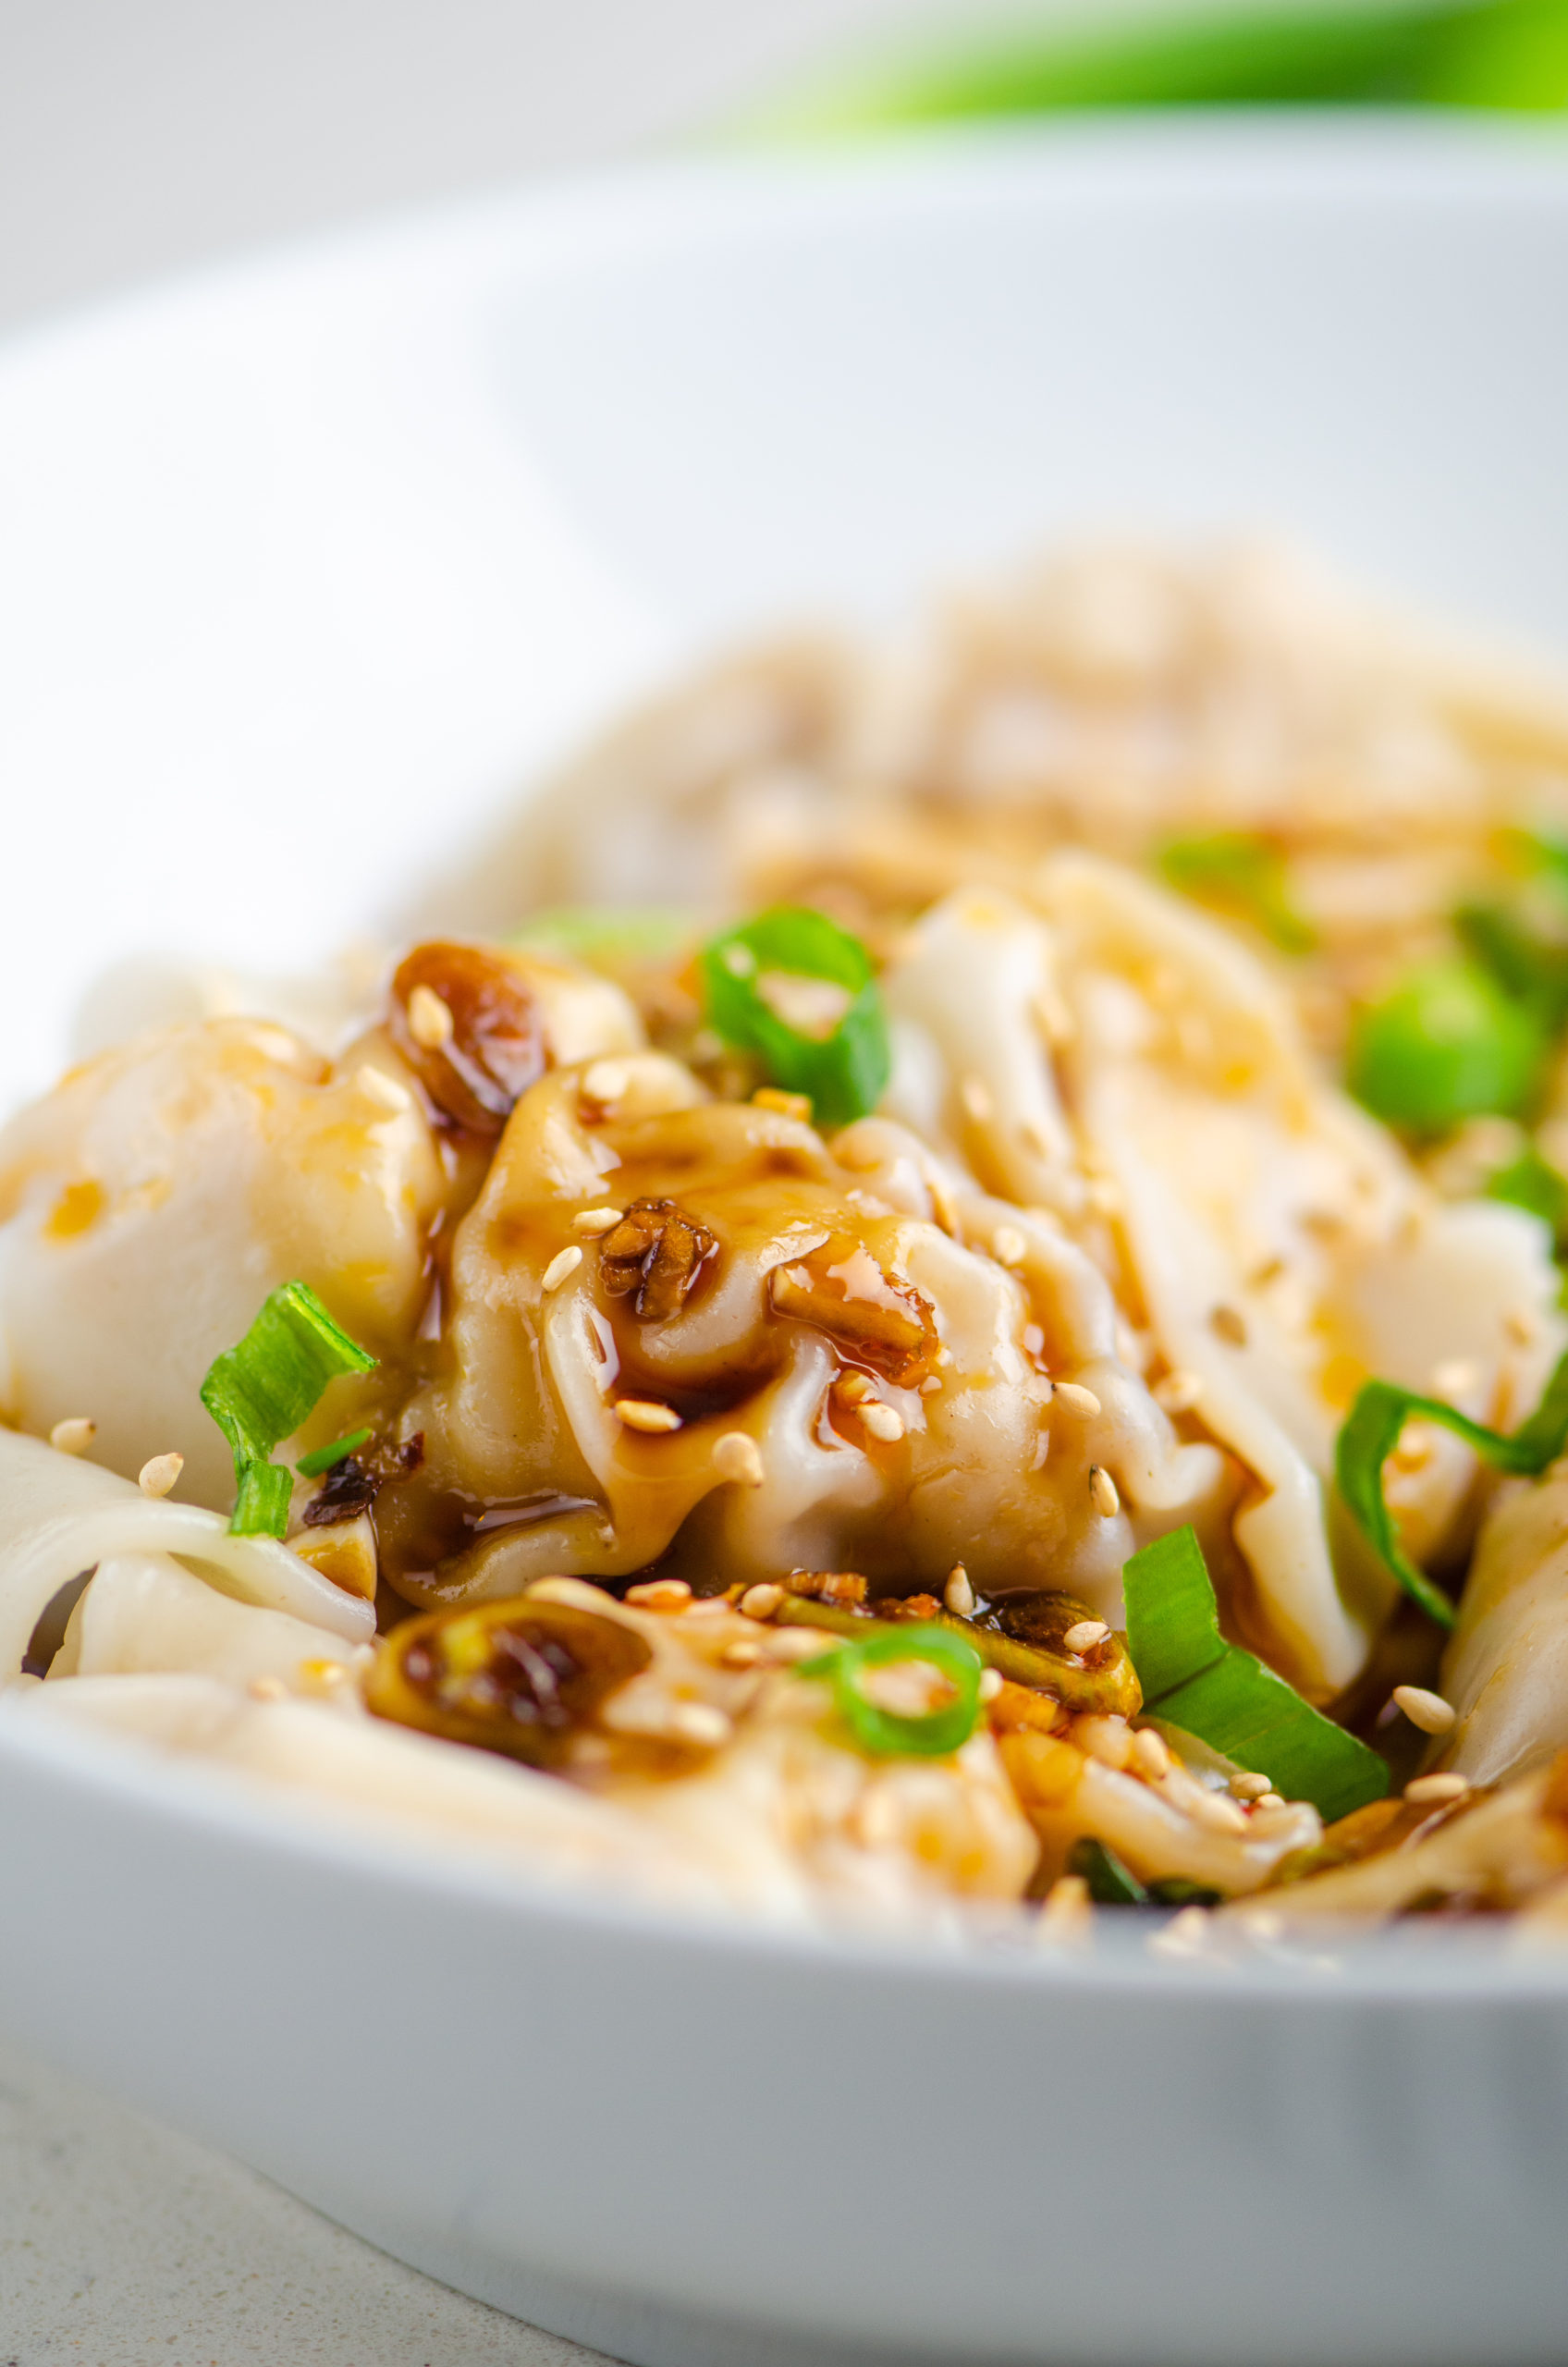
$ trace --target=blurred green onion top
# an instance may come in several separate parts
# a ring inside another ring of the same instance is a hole
[[[1119,19],[1060,18],[1036,28],[1019,22],[986,36],[970,33],[902,66],[888,63],[824,87],[771,112],[765,129],[787,135],[833,134],[1079,108],[1277,105],[1447,106],[1547,113],[1568,108],[1568,0],[1439,0],[1439,5],[1331,5],[1314,7],[1245,7]]]

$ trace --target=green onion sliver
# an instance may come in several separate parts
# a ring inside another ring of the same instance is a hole
[[[299,1458],[295,1467],[301,1476],[309,1478],[321,1475],[337,1466],[368,1441],[374,1433],[369,1428],[362,1428]]]
[[[798,1666],[800,1675],[826,1677],[833,1688],[836,1705],[860,1748],[875,1756],[947,1756],[959,1748],[973,1733],[979,1714],[979,1685],[985,1663],[969,1642],[935,1625],[920,1625],[839,1648]],[[907,1717],[884,1710],[866,1698],[860,1678],[868,1669],[919,1661],[935,1669],[953,1689],[953,1699],[923,1716]]]
[[[1478,962],[1445,959],[1413,970],[1382,999],[1360,1011],[1354,1023],[1347,1053],[1346,1080],[1349,1089],[1375,1116],[1393,1126],[1422,1134],[1441,1134],[1468,1117],[1487,1113],[1516,1115],[1528,1104],[1537,1088],[1548,1049],[1547,1033],[1534,1008],[1515,999]]]
[[[1521,1208],[1547,1223],[1556,1245],[1568,1236],[1568,1180],[1531,1145],[1492,1174],[1484,1187],[1486,1196]]]
[[[1194,1531],[1188,1526],[1156,1540],[1128,1560],[1122,1572],[1129,1650],[1144,1690],[1145,1710],[1184,1729],[1247,1770],[1264,1772],[1282,1797],[1311,1801],[1329,1822],[1387,1793],[1390,1772],[1379,1755],[1309,1705],[1286,1681],[1251,1653],[1220,1635],[1214,1588]]]
[[[293,1280],[270,1294],[241,1342],[214,1359],[201,1386],[201,1400],[231,1445],[239,1491],[229,1527],[235,1534],[285,1535],[291,1490],[290,1473],[269,1460],[275,1447],[297,1431],[317,1405],[329,1381],[341,1374],[369,1372],[377,1361],[338,1327],[314,1292],[304,1282]]]
[[[1218,832],[1172,840],[1162,850],[1158,864],[1166,881],[1182,894],[1236,914],[1253,922],[1280,950],[1296,955],[1311,950],[1316,942],[1315,933],[1295,909],[1290,899],[1283,857],[1268,840],[1246,832]]]
[[[1397,1446],[1406,1420],[1417,1416],[1443,1427],[1465,1441],[1492,1467],[1513,1475],[1536,1477],[1561,1453],[1568,1435],[1568,1352],[1557,1363],[1536,1411],[1510,1436],[1480,1425],[1443,1402],[1377,1379],[1363,1385],[1339,1434],[1336,1451],[1336,1479],[1341,1497],[1378,1554],[1403,1588],[1440,1625],[1452,1629],[1455,1616],[1452,1601],[1404,1554],[1383,1488],[1384,1466]]]
[[[875,1108],[887,1084],[892,1064],[888,1028],[871,960],[864,944],[819,912],[780,905],[716,938],[700,957],[707,1022],[729,1046],[759,1061],[773,1085],[810,1097],[817,1123],[825,1127],[843,1126]],[[768,999],[768,979],[822,982],[841,991],[846,1000],[830,1031],[819,1036],[794,1026]]]
[[[668,961],[694,945],[701,932],[701,923],[693,913],[658,906],[592,906],[547,908],[528,916],[508,934],[507,942],[522,950],[606,963]]]

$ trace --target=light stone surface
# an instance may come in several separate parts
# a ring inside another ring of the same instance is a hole
[[[0,2367],[592,2367],[601,2356],[518,2324],[387,2259],[250,2171],[133,2115],[0,2042]]]

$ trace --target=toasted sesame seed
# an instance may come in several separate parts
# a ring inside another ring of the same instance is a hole
[[[680,1702],[671,1707],[667,1729],[673,1738],[703,1748],[717,1748],[729,1740],[733,1731],[731,1721],[723,1711],[713,1705],[696,1702]]]
[[[902,1418],[896,1409],[876,1399],[864,1403],[857,1408],[858,1417],[863,1427],[878,1441],[891,1444],[903,1437],[905,1427]]]
[[[541,1277],[541,1288],[545,1293],[552,1293],[567,1281],[583,1262],[583,1249],[573,1244],[561,1249],[551,1259]]]
[[[610,1107],[626,1094],[630,1082],[630,1074],[625,1063],[611,1060],[598,1060],[590,1064],[583,1076],[582,1090],[586,1098],[603,1107]]]
[[[410,994],[407,1006],[409,1029],[416,1044],[425,1050],[438,1050],[452,1039],[455,1030],[453,1015],[447,1002],[426,984],[415,984]]]
[[[993,1668],[986,1668],[982,1673],[978,1681],[977,1692],[979,1700],[983,1703],[988,1703],[998,1698],[1003,1689],[1005,1680],[999,1672]]]
[[[1089,1490],[1096,1510],[1102,1517],[1110,1518],[1120,1511],[1120,1497],[1113,1478],[1103,1467],[1096,1465],[1089,1466]]]
[[[1470,1788],[1467,1779],[1457,1772],[1439,1772],[1415,1778],[1405,1785],[1403,1795],[1406,1801],[1419,1806],[1446,1804],[1463,1797]]]
[[[1086,1619],[1076,1623],[1065,1632],[1062,1640],[1068,1651],[1080,1655],[1094,1650],[1109,1637],[1110,1630],[1108,1624],[1096,1619]]]
[[[1064,1874],[1052,1883],[1040,1909],[1037,1927],[1042,1936],[1054,1939],[1086,1931],[1093,1920],[1093,1904],[1086,1881],[1080,1875]]]
[[[1053,1399],[1070,1412],[1090,1419],[1099,1416],[1102,1410],[1101,1401],[1094,1392],[1082,1384],[1057,1380],[1053,1387]]]
[[[1005,1225],[998,1228],[993,1236],[991,1245],[991,1255],[997,1262],[1007,1268],[1013,1268],[1022,1264],[1026,1257],[1028,1245],[1025,1236],[1016,1228]]]
[[[733,1669],[746,1669],[755,1666],[763,1656],[763,1648],[760,1643],[742,1638],[727,1644],[719,1656],[723,1666]]]
[[[1455,1723],[1457,1714],[1453,1705],[1435,1692],[1411,1685],[1401,1685],[1393,1688],[1392,1699],[1409,1721],[1423,1732],[1432,1735],[1440,1735],[1449,1732]]]
[[[1240,1311],[1231,1306],[1221,1304],[1212,1309],[1208,1318],[1210,1327],[1217,1337],[1234,1347],[1241,1348],[1247,1344],[1248,1333],[1245,1319]]]
[[[778,1114],[807,1123],[811,1123],[814,1105],[810,1096],[766,1086],[756,1090],[751,1097],[753,1106]]]
[[[138,1476],[138,1485],[146,1496],[161,1499],[167,1496],[178,1482],[184,1462],[184,1456],[177,1452],[169,1452],[153,1457],[144,1464]]]
[[[1433,1367],[1430,1378],[1430,1388],[1434,1394],[1448,1399],[1462,1395],[1474,1387],[1480,1377],[1479,1368],[1474,1362],[1463,1359],[1443,1360]]]
[[[968,1617],[974,1612],[976,1600],[973,1587],[964,1565],[961,1563],[954,1565],[946,1581],[943,1599],[946,1609],[955,1616]]]
[[[732,1607],[725,1595],[694,1599],[689,1605],[688,1615],[692,1620],[704,1621],[730,1615]]]
[[[616,1400],[613,1409],[617,1417],[626,1428],[646,1434],[672,1433],[682,1427],[681,1417],[674,1409],[666,1404],[627,1398]]]
[[[308,1690],[320,1693],[331,1693],[349,1681],[349,1671],[340,1661],[324,1657],[312,1657],[300,1661],[297,1671],[299,1682]]]
[[[49,1433],[49,1442],[55,1450],[68,1455],[79,1456],[84,1453],[92,1442],[96,1432],[96,1421],[87,1417],[65,1417],[55,1423]]]
[[[272,1702],[286,1699],[288,1689],[282,1681],[276,1676],[261,1675],[251,1680],[247,1689],[251,1699],[259,1702]]]
[[[1136,1731],[1133,1736],[1132,1763],[1137,1772],[1151,1781],[1158,1781],[1170,1771],[1171,1754],[1162,1735],[1155,1728],[1145,1727]]]
[[[766,1475],[762,1455],[754,1440],[744,1431],[725,1432],[715,1442],[713,1453],[714,1467],[724,1480],[751,1487],[762,1486]]]
[[[1197,1953],[1206,1945],[1208,1928],[1207,1911],[1194,1905],[1182,1909],[1169,1924],[1151,1937],[1148,1944],[1152,1952],[1181,1958]]]
[[[820,1631],[802,1627],[771,1628],[766,1650],[768,1659],[775,1661],[802,1661],[810,1659],[820,1653],[824,1648],[824,1638]]]
[[[1071,1739],[1082,1751],[1100,1763],[1119,1770],[1125,1770],[1132,1760],[1133,1743],[1133,1732],[1120,1715],[1089,1714],[1076,1720]]]
[[[628,1606],[660,1612],[684,1611],[692,1602],[692,1590],[688,1582],[680,1579],[668,1578],[643,1582],[628,1589],[624,1599]]]
[[[989,1089],[979,1077],[971,1075],[964,1078],[960,1088],[960,1100],[966,1114],[977,1124],[984,1124],[989,1122],[993,1114],[994,1105]]]
[[[1268,1811],[1282,1809],[1286,1806],[1285,1798],[1271,1788],[1258,1796],[1253,1803],[1255,1809]]]
[[[741,1595],[738,1607],[744,1616],[759,1621],[769,1620],[785,1600],[785,1588],[777,1583],[764,1582],[751,1587]]]
[[[407,1088],[396,1079],[369,1062],[364,1062],[354,1073],[354,1085],[363,1096],[389,1111],[401,1113],[410,1106],[410,1097]]]
[[[587,1237],[595,1237],[608,1232],[621,1221],[621,1210],[604,1205],[578,1212],[572,1219],[573,1230]]]
[[[1157,1404],[1170,1416],[1190,1411],[1198,1402],[1204,1391],[1201,1377],[1189,1370],[1177,1368],[1168,1373],[1154,1384],[1152,1393]]]
[[[1261,1773],[1250,1772],[1239,1772],[1230,1779],[1230,1789],[1234,1796],[1243,1800],[1256,1801],[1271,1792],[1270,1779]]]

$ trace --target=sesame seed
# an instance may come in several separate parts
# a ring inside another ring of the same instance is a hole
[[[1148,1944],[1151,1951],[1178,1957],[1183,1957],[1199,1952],[1206,1944],[1208,1926],[1207,1912],[1200,1907],[1191,1906],[1181,1910],[1164,1929],[1153,1935]]]
[[[1153,1728],[1141,1728],[1133,1734],[1132,1750],[1132,1763],[1136,1772],[1149,1781],[1158,1781],[1170,1771],[1171,1754],[1162,1735]]]
[[[348,1681],[349,1672],[340,1661],[321,1657],[312,1657],[300,1661],[298,1669],[298,1680],[308,1690],[320,1693],[331,1693]]]
[[[785,1599],[785,1588],[772,1581],[751,1586],[741,1596],[738,1606],[742,1614],[754,1620],[766,1621],[776,1613]]]
[[[722,1665],[733,1669],[746,1669],[755,1666],[763,1656],[763,1647],[759,1643],[741,1638],[726,1645],[720,1656]]]
[[[768,1657],[775,1661],[803,1661],[817,1656],[825,1647],[821,1631],[800,1627],[784,1627],[770,1630],[767,1650]]]
[[[401,1113],[410,1107],[410,1097],[406,1087],[385,1072],[366,1061],[355,1071],[354,1085],[364,1097],[389,1111]]]
[[[998,1229],[993,1236],[991,1249],[992,1257],[1004,1267],[1012,1268],[1022,1264],[1027,1254],[1027,1242],[1025,1236],[1013,1226],[1002,1226]]]
[[[1096,1619],[1086,1619],[1076,1623],[1065,1632],[1062,1639],[1067,1651],[1080,1655],[1094,1650],[1109,1637],[1110,1630],[1108,1624]]]
[[[1240,1771],[1230,1779],[1230,1789],[1234,1796],[1243,1800],[1255,1801],[1269,1794],[1271,1790],[1270,1779],[1262,1773]]]
[[[807,1123],[811,1123],[814,1105],[810,1096],[766,1086],[755,1091],[751,1098],[753,1107]]]
[[[426,984],[415,984],[410,994],[407,1006],[409,1029],[416,1044],[425,1050],[438,1050],[452,1039],[455,1030],[454,1016],[446,1001]]]
[[[1453,1706],[1441,1696],[1425,1688],[1410,1685],[1402,1685],[1393,1688],[1392,1700],[1410,1722],[1422,1731],[1432,1735],[1449,1732],[1455,1723],[1457,1713]]]
[[[586,1098],[603,1107],[612,1106],[625,1095],[630,1082],[629,1071],[623,1062],[610,1060],[598,1060],[590,1064],[582,1078],[582,1091]]]
[[[982,1672],[978,1682],[977,1692],[979,1700],[983,1703],[988,1703],[998,1698],[1003,1690],[1004,1681],[1000,1672],[993,1668],[987,1668]]]
[[[1233,1347],[1242,1348],[1247,1344],[1248,1335],[1246,1322],[1240,1311],[1231,1306],[1221,1304],[1212,1309],[1208,1318],[1210,1327],[1216,1336]]]
[[[644,1582],[628,1588],[624,1600],[629,1606],[660,1612],[684,1611],[692,1601],[692,1588],[685,1580],[667,1578]]]
[[[1430,1387],[1433,1393],[1446,1399],[1462,1395],[1474,1387],[1480,1377],[1478,1367],[1473,1362],[1461,1359],[1441,1361],[1433,1367],[1430,1378]]]
[[[621,1221],[621,1212],[613,1207],[604,1206],[579,1211],[572,1220],[573,1230],[587,1237],[596,1237],[611,1230]]]
[[[1043,1937],[1057,1938],[1087,1930],[1093,1919],[1093,1905],[1087,1883],[1082,1876],[1065,1873],[1052,1884],[1040,1909],[1037,1927]]]
[[[580,1246],[572,1245],[564,1247],[553,1257],[544,1271],[541,1283],[542,1289],[546,1294],[554,1292],[572,1275],[582,1263],[583,1252]]]
[[[994,1105],[989,1089],[979,1077],[971,1075],[962,1081],[960,1090],[960,1100],[966,1114],[977,1124],[986,1124],[993,1115]]]
[[[1169,1372],[1154,1384],[1152,1393],[1157,1404],[1169,1415],[1176,1415],[1189,1411],[1197,1404],[1203,1390],[1202,1378],[1189,1370],[1178,1368]]]
[[[1437,1805],[1453,1802],[1464,1797],[1470,1788],[1467,1779],[1459,1773],[1440,1772],[1415,1778],[1405,1785],[1403,1796],[1406,1801],[1418,1806]]]
[[[138,1485],[146,1496],[161,1499],[167,1496],[176,1485],[183,1467],[184,1456],[177,1452],[170,1452],[152,1458],[142,1466],[138,1477]]]
[[[1110,1518],[1119,1512],[1121,1500],[1113,1478],[1103,1467],[1096,1465],[1090,1466],[1088,1482],[1090,1494],[1096,1510],[1102,1517]]]
[[[1282,1809],[1286,1806],[1286,1802],[1279,1793],[1270,1788],[1258,1796],[1253,1803],[1255,1809],[1268,1811]]]
[[[857,1411],[862,1426],[878,1441],[890,1444],[903,1438],[905,1424],[897,1410],[878,1400],[864,1403]]]
[[[262,1675],[251,1680],[247,1689],[251,1699],[259,1702],[270,1702],[284,1699],[287,1695],[287,1686],[276,1676]]]
[[[618,1419],[628,1429],[646,1434],[672,1433],[682,1427],[681,1417],[674,1409],[666,1404],[626,1398],[616,1400],[613,1410]]]
[[[668,1715],[668,1731],[673,1738],[703,1748],[717,1748],[729,1740],[733,1731],[731,1721],[723,1711],[710,1704],[680,1701],[673,1706]]]
[[[756,957],[750,948],[742,944],[735,943],[725,948],[720,956],[724,967],[736,978],[748,978],[756,971]]]
[[[96,1433],[96,1422],[88,1417],[65,1417],[55,1423],[49,1433],[49,1443],[57,1451],[69,1455],[78,1456],[83,1454],[92,1444]]]
[[[1099,1416],[1102,1410],[1101,1401],[1094,1392],[1082,1384],[1061,1381],[1056,1381],[1053,1388],[1053,1399],[1070,1412],[1090,1418]]]
[[[975,1595],[964,1565],[961,1563],[954,1565],[946,1581],[943,1599],[946,1609],[955,1616],[966,1617],[972,1615],[975,1608]]]
[[[761,1487],[765,1478],[765,1467],[759,1448],[753,1439],[743,1431],[724,1432],[716,1441],[713,1452],[713,1465],[722,1479],[749,1487]]]
[[[1102,1716],[1092,1714],[1079,1718],[1073,1728],[1072,1739],[1079,1748],[1100,1763],[1120,1771],[1127,1768],[1133,1757],[1133,1735],[1122,1718],[1115,1714]]]

